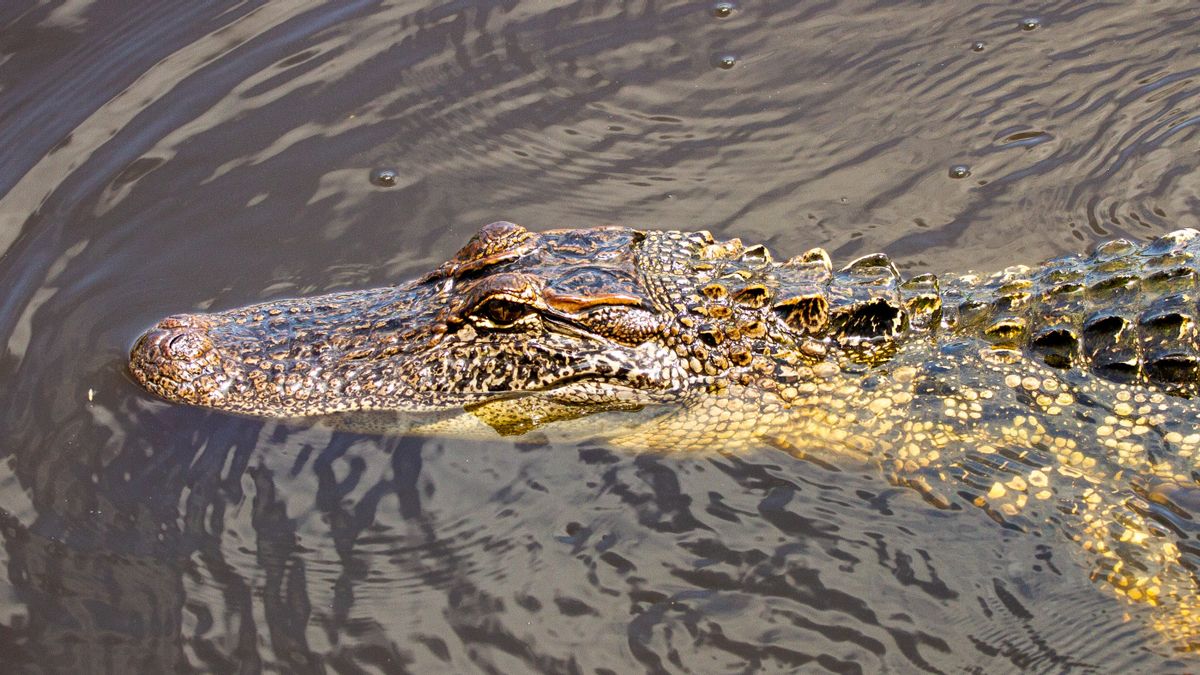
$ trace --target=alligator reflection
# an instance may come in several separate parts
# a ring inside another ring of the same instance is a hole
[[[288,671],[307,672],[319,669],[320,658],[311,651],[306,634],[311,614],[303,550],[270,468],[251,465],[263,426],[262,422],[207,415],[200,427],[212,431],[204,436],[168,433],[178,415],[142,420],[159,431],[152,439],[127,439],[112,457],[113,448],[100,444],[85,458],[76,447],[63,448],[56,461],[43,457],[24,467],[36,471],[28,479],[39,516],[27,528],[14,517],[4,517],[1,530],[9,558],[9,577],[30,613],[9,654],[59,672],[81,672],[102,664],[106,672],[168,672],[187,662],[211,672],[261,668],[258,648],[267,633],[274,652]],[[363,461],[352,462],[352,473],[338,480],[331,466],[357,439],[336,432],[314,456],[308,446],[291,469],[297,473],[310,464],[318,485],[313,502],[324,516],[344,572],[333,587],[331,635],[341,632],[357,578],[365,574],[364,565],[354,560],[354,543],[373,521],[383,497],[395,494],[403,518],[420,518],[421,506],[415,480],[421,469],[420,445],[398,438],[386,442],[393,475],[372,485],[349,505],[341,499],[361,481]],[[260,591],[228,560],[227,511],[243,502],[248,484],[254,540],[246,542],[263,577]],[[205,576],[213,582],[202,593],[221,589],[220,603],[188,597],[187,588]],[[75,428],[77,436],[104,437],[103,429]],[[285,443],[288,430],[279,428],[271,440]],[[393,649],[383,657],[400,664],[405,660]],[[69,461],[91,470],[58,470]],[[383,632],[380,626],[359,626],[354,630]],[[213,616],[212,604],[220,605],[225,616]],[[225,622],[227,630],[213,631],[214,622]],[[372,648],[389,649],[385,640]],[[261,609],[254,605],[261,592]],[[181,637],[193,633],[185,645]]]
[[[1092,593],[1085,579],[1065,592],[1049,550],[1032,537],[987,531],[1009,559],[1040,558],[1048,570],[1031,579],[993,578],[985,560],[946,579],[937,570],[939,555],[964,556],[979,548],[956,522],[943,521],[918,538],[909,527],[930,515],[909,490],[880,489],[877,479],[807,465],[783,455],[696,458],[616,452],[585,443],[572,451],[530,434],[492,454],[408,437],[367,437],[343,431],[306,429],[151,403],[131,395],[128,409],[110,417],[100,408],[65,425],[43,455],[17,455],[16,469],[37,513],[26,521],[7,516],[2,526],[10,579],[29,616],[7,635],[6,656],[56,671],[167,672],[175,669],[316,672],[326,667],[516,667],[554,673],[581,670],[581,663],[608,662],[613,648],[651,671],[696,666],[714,657],[796,669],[814,663],[844,671],[865,659],[926,669],[986,656],[1013,663],[1087,667],[1099,657],[1064,654],[1052,613],[1022,605],[1049,577],[1073,610],[1088,614],[1108,640],[1090,642],[1082,650],[1111,649],[1133,658],[1145,633],[1115,621],[1113,599]],[[431,452],[436,473],[455,463],[525,457],[511,482],[504,467],[482,467],[487,495],[472,505],[469,491],[449,489],[464,506],[457,512],[428,508],[447,481],[429,477]],[[529,534],[539,522],[568,523],[556,542]],[[124,436],[110,419],[125,419],[141,436]],[[892,523],[893,499],[909,511]],[[590,639],[624,624],[623,634]],[[581,517],[571,509],[591,498]],[[398,515],[403,532],[387,523]]]
[[[351,615],[357,588],[370,583],[371,564],[361,552],[363,536],[378,526],[378,510],[392,497],[400,518],[414,525],[404,546],[412,553],[392,560],[421,586],[445,590],[452,606],[442,617],[462,640],[524,655],[530,666],[547,673],[571,670],[570,660],[531,652],[493,617],[504,605],[470,580],[471,567],[423,512],[418,480],[422,470],[421,439],[406,437],[367,438],[344,430],[316,434],[327,441],[320,448],[304,441],[288,469],[273,468],[264,448],[277,451],[298,445],[291,436],[308,430],[186,409],[157,410],[152,414],[127,412],[148,435],[80,448],[69,442],[41,456],[18,457],[18,477],[29,487],[37,514],[29,526],[5,513],[0,529],[9,558],[9,577],[29,616],[2,644],[5,661],[35,664],[55,672],[83,672],[98,667],[107,672],[167,672],[188,666],[207,672],[254,672],[272,663],[288,672],[321,672],[323,661],[399,666],[412,661],[382,621]],[[307,556],[315,548],[335,556],[330,602],[317,621],[333,649],[313,650],[309,637],[314,617]],[[316,491],[299,499],[301,510],[315,508],[328,531],[303,545],[297,528],[306,518],[289,515],[288,496],[278,486],[280,474],[293,478],[307,471],[315,479]],[[111,439],[113,429],[92,419],[76,419],[68,435],[79,438]],[[417,635],[418,642],[445,661],[451,648],[437,635]],[[248,503],[252,538],[240,536],[231,516]],[[371,479],[368,462],[389,464],[390,475]],[[359,444],[382,456],[363,458]],[[229,558],[253,551],[253,562]],[[340,477],[333,466],[340,461],[349,468]],[[259,653],[266,642],[275,659]],[[180,429],[204,429],[201,433],[179,433]]]

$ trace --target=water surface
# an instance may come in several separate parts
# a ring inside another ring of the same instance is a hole
[[[1147,628],[1144,614],[1094,585],[1062,540],[1002,529],[980,512],[941,512],[865,467],[825,467],[769,450],[735,457],[633,454],[530,437],[476,441],[360,436],[169,406],[142,393],[123,369],[132,339],[162,315],[390,283],[423,273],[452,254],[483,223],[506,218],[536,229],[610,223],[697,230],[765,243],[783,257],[821,244],[839,260],[885,250],[907,271],[984,271],[1200,224],[1200,9],[1195,2],[740,2],[644,1],[268,2],[133,0],[12,1],[0,6],[0,478],[0,658],[12,671],[567,672],[941,671],[1184,672],[1197,668]]]

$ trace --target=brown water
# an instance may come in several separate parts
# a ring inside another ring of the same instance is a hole
[[[123,370],[129,343],[152,321],[174,312],[225,308],[270,298],[387,284],[425,271],[454,252],[481,223],[504,218],[535,228],[619,223],[737,235],[789,255],[822,244],[838,259],[882,249],[912,270],[985,270],[1074,251],[1115,236],[1145,237],[1200,223],[1200,6],[1195,2],[737,2],[728,13],[706,1],[208,2],[153,0],[10,0],[0,5],[0,567],[0,657],[9,672],[363,672],[916,672],[1185,672],[1199,668],[1148,630],[1144,615],[1093,584],[1061,538],[1005,530],[977,511],[940,512],[866,468],[834,470],[768,451],[732,458],[619,454],[594,445],[554,447],[530,438],[482,442],[381,438],[290,427],[167,405],[142,393]],[[372,184],[371,171],[392,168],[394,185]]]

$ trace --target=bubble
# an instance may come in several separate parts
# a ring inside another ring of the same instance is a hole
[[[962,164],[957,164],[950,167],[948,173],[949,177],[955,179],[962,179],[970,176],[971,172],[969,166]]]
[[[1032,31],[1041,27],[1041,19],[1034,17],[1026,17],[1020,21],[1019,25],[1022,31]]]
[[[982,41],[977,41],[971,44],[971,50],[975,52],[983,52],[986,46],[986,43]]]
[[[735,12],[736,8],[734,2],[722,1],[714,4],[712,10],[713,15],[718,18],[727,18]]]
[[[727,70],[733,68],[736,64],[737,61],[735,56],[728,54],[720,55],[715,57],[714,62],[717,67]]]
[[[382,187],[394,187],[398,181],[398,171],[393,168],[376,168],[371,171],[369,179],[372,184]]]

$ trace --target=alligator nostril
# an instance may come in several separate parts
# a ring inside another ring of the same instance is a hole
[[[195,329],[188,328],[174,331],[173,335],[166,339],[164,352],[171,358],[186,360],[196,358],[206,351],[209,343],[205,334]]]

